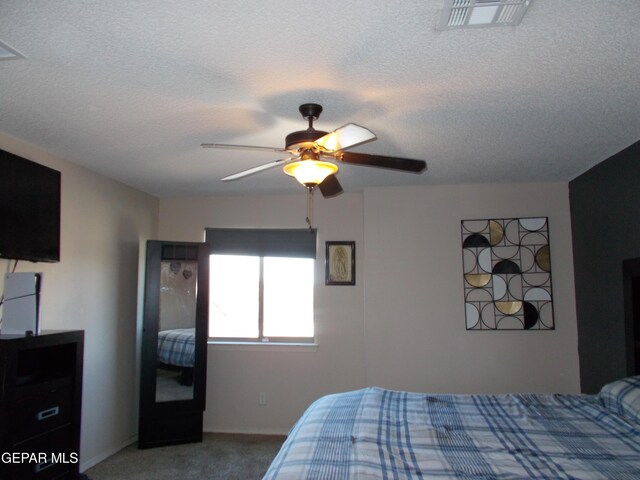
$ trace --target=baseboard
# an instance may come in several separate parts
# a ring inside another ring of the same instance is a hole
[[[88,460],[81,463],[80,468],[80,472],[83,472],[94,466],[128,446],[137,441],[138,436],[136,434],[123,442],[112,448],[106,451],[99,454]]]
[[[238,434],[269,435],[286,436],[289,431],[285,431],[273,429],[237,428],[224,428],[219,428],[211,429],[205,428],[202,432],[209,433],[217,433]]]

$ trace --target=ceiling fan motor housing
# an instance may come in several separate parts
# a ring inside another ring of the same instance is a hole
[[[285,141],[285,149],[289,150],[298,151],[301,149],[310,149],[316,140],[328,134],[328,132],[321,131],[311,128],[307,130],[293,132],[286,136]]]

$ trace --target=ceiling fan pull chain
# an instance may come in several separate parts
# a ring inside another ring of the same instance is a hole
[[[307,186],[307,213],[306,222],[310,230],[314,229],[313,228],[312,222],[313,214],[313,192],[315,188],[314,186]]]

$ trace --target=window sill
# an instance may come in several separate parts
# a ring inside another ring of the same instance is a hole
[[[318,351],[318,343],[299,343],[277,342],[231,342],[215,341],[209,340],[208,345],[211,349],[219,351],[259,351],[282,352],[305,352],[305,353]]]

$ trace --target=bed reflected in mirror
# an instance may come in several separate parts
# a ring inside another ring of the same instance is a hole
[[[161,262],[160,279],[160,304],[158,334],[155,402],[165,402],[181,400],[190,400],[194,398],[195,333],[196,313],[197,261],[190,261],[165,260]]]

